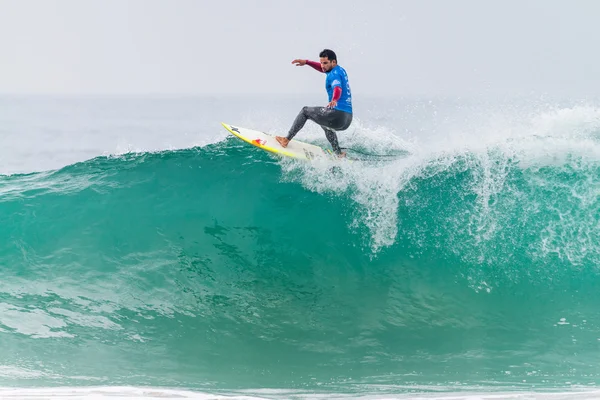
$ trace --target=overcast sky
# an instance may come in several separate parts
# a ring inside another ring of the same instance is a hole
[[[215,93],[310,93],[323,89],[323,77],[308,67],[301,68],[290,65],[293,58],[309,58],[317,61],[320,49],[331,48],[338,54],[339,63],[347,70],[354,94],[438,95],[530,93],[593,96],[600,94],[600,1],[526,1],[440,0],[436,1],[350,0],[326,1],[296,0],[0,0],[0,93],[171,93],[192,94]]]

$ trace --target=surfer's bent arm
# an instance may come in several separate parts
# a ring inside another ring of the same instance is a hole
[[[332,102],[338,103],[337,102],[341,96],[342,92],[341,80],[335,71],[334,74],[332,85],[333,85]]]
[[[320,63],[318,62],[307,60],[304,61],[307,63],[305,64],[310,66],[316,70],[323,73],[324,72],[322,68]]]
[[[342,92],[342,90],[341,86],[335,86],[334,89],[332,97],[332,101],[333,101],[337,102],[341,96]]]

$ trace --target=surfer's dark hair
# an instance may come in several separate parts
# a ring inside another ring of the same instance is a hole
[[[329,59],[330,61],[334,61],[334,59],[337,63],[337,58],[335,52],[329,49],[325,49],[320,52],[319,57],[325,57]]]

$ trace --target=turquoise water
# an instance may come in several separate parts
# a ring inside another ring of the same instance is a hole
[[[370,394],[421,391],[561,391],[581,387],[595,388],[600,378],[600,276],[599,272],[600,112],[591,106],[556,106],[521,113],[496,109],[484,113],[465,106],[374,101],[363,105],[363,116],[341,141],[358,157],[376,154],[361,162],[311,164],[281,160],[241,142],[219,127],[220,120],[262,130],[262,117],[239,101],[231,118],[222,118],[221,100],[91,100],[3,99],[18,112],[2,119],[13,150],[3,152],[5,173],[0,179],[0,387],[145,386],[176,388],[210,393],[222,390],[300,390],[305,392]],[[266,120],[264,129],[282,133],[297,110],[293,99],[269,107],[277,117]],[[327,145],[317,128],[309,125],[301,139]],[[48,143],[63,150],[48,153]]]

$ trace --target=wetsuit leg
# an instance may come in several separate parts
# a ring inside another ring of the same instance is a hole
[[[310,107],[305,106],[301,110],[294,121],[287,136],[287,139],[291,140],[304,126],[307,120],[309,119],[315,122],[320,125],[325,121],[325,112],[323,107]]]
[[[328,140],[337,154],[341,152],[335,131],[338,130],[344,130],[348,128],[352,121],[352,114],[342,111],[325,107],[303,107],[302,109],[296,118],[286,138],[290,140],[303,128],[307,120],[311,120],[321,126],[325,131],[326,136]]]
[[[337,135],[335,131],[329,128],[322,126],[322,127],[325,132],[326,137],[329,142],[331,145],[333,150],[336,154],[340,154],[341,150],[338,141]]]

